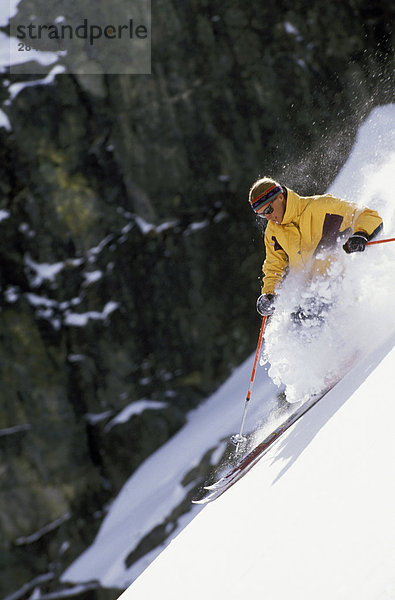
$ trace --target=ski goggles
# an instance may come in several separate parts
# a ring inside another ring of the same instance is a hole
[[[273,199],[266,208],[266,209],[259,213],[257,213],[257,216],[262,217],[263,217],[272,213],[274,209],[272,205],[274,201]]]
[[[269,204],[265,210],[258,214],[262,216],[269,214],[273,211],[272,203],[276,198],[279,194],[283,193],[282,187],[278,185],[274,185],[265,192],[265,193],[259,196],[252,201],[251,200],[251,205],[254,211],[256,212],[266,204]]]

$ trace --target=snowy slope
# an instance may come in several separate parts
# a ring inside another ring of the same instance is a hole
[[[221,441],[238,431],[253,361],[251,356],[233,374],[223,386],[205,403],[190,413],[187,425],[155,453],[145,461],[126,483],[113,504],[93,544],[71,566],[63,576],[63,581],[82,582],[98,579],[104,586],[124,588],[140,574],[163,548],[159,547],[127,569],[125,563],[128,554],[136,548],[142,537],[163,521],[180,502],[186,494],[186,489],[181,483],[187,473],[196,466],[207,449],[217,445],[224,451],[224,445]],[[271,401],[276,395],[277,389],[268,378],[265,370],[261,369],[256,378],[255,401],[251,402],[246,423],[246,432],[266,416],[271,407]],[[191,505],[191,510],[181,519],[173,536],[180,531],[202,508]]]
[[[390,427],[394,410],[389,398],[394,399],[393,352],[385,360],[384,380],[377,383],[378,375],[374,373],[364,384],[366,377],[390,349],[395,331],[395,315],[393,308],[395,289],[394,267],[395,247],[395,243],[368,248],[363,256],[347,256],[347,276],[334,326],[348,352],[359,349],[361,362],[347,378],[328,395],[324,403],[303,419],[292,432],[280,455],[271,466],[269,457],[236,487],[230,498],[237,494],[238,501],[222,514],[216,506],[207,508],[197,517],[201,507],[192,506],[191,511],[180,518],[168,541],[188,527],[131,589],[141,590],[148,585],[146,595],[134,596],[149,599],[155,597],[149,578],[158,579],[156,568],[165,561],[174,578],[181,577],[180,586],[185,584],[176,563],[197,562],[197,582],[205,575],[208,586],[216,586],[204,558],[214,535],[204,523],[214,513],[220,531],[238,517],[243,524],[247,516],[256,522],[257,534],[240,533],[237,525],[227,533],[235,542],[235,548],[229,548],[228,537],[216,547],[218,555],[229,555],[260,554],[260,546],[271,531],[270,546],[284,549],[276,569],[271,565],[271,577],[282,581],[284,564],[289,568],[298,557],[298,566],[304,556],[310,556],[315,534],[320,537],[317,554],[329,559],[328,570],[338,565],[326,553],[333,551],[334,540],[325,540],[338,519],[344,534],[337,530],[340,539],[338,552],[343,553],[343,540],[348,538],[347,524],[340,516],[343,502],[348,516],[354,501],[356,511],[366,510],[365,498],[370,498],[372,504],[361,522],[361,536],[368,518],[374,514],[388,520],[388,531],[393,532],[390,514],[382,510],[378,499],[361,492],[361,498],[354,499],[363,481],[355,480],[356,489],[348,489],[354,480],[354,471],[362,474],[358,453],[374,448],[378,437],[387,447],[377,449],[373,456],[367,456],[366,481],[375,480],[377,474],[370,463],[383,450],[378,461],[383,468],[392,469],[390,437],[376,435],[380,428]],[[111,506],[95,541],[64,573],[62,580],[75,583],[99,580],[103,586],[125,588],[153,561],[163,548],[158,547],[131,566],[127,566],[127,557],[150,530],[164,521],[188,490],[180,483],[209,448],[223,448],[223,439],[239,429],[253,358],[251,356],[206,403],[190,413],[187,425],[134,473]],[[348,161],[329,191],[377,209],[384,218],[383,237],[395,237],[395,203],[390,195],[395,161],[394,138],[395,104],[374,110],[360,129],[356,143]],[[255,428],[273,406],[276,390],[263,368],[259,368],[248,416],[247,430]],[[310,502],[304,491],[309,489],[321,473],[325,474],[317,502]],[[312,363],[300,361],[298,367],[292,369],[297,384],[304,383]],[[229,566],[219,564],[219,585],[237,569],[228,556]],[[284,344],[276,349],[291,363],[296,357],[285,337]],[[327,464],[321,456],[328,457],[334,448],[335,439],[345,451]],[[201,528],[205,535],[184,546],[182,541]],[[321,346],[316,353],[315,361],[321,369],[327,348]],[[391,483],[391,475],[387,482],[377,481],[379,495]],[[320,514],[332,514],[332,504],[335,510],[332,516],[326,516],[331,527],[321,523]],[[281,541],[292,523],[295,527],[294,534]],[[182,561],[174,549],[179,546],[186,555]],[[315,442],[321,441],[319,446],[307,444],[310,438]],[[369,544],[374,547],[369,524]],[[388,545],[383,544],[383,554],[388,555]],[[315,570],[322,577],[316,565],[312,571],[313,581]],[[261,518],[264,528],[258,534]],[[339,575],[344,587],[348,581]],[[384,541],[377,532],[377,543]],[[253,500],[259,497],[258,510]],[[308,461],[301,460],[301,450]],[[253,480],[257,487],[249,488]],[[354,437],[347,437],[350,430]],[[278,482],[272,485],[278,474]]]
[[[214,503],[207,506],[129,589],[120,596],[121,600],[145,600],[159,598],[163,600],[238,599],[242,597],[269,598],[273,600],[393,600],[395,596],[395,446],[393,433],[395,418],[394,388],[395,384],[395,335],[391,335],[384,344],[371,353],[309,413],[239,482]]]

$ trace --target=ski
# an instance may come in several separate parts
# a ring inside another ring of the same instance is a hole
[[[248,453],[226,474],[213,484],[203,488],[205,496],[191,500],[195,504],[206,504],[211,502],[218,498],[244,476],[261,458],[278,439],[295,423],[324,397],[334,387],[332,386],[320,394],[313,396],[308,400],[302,404],[270,433],[267,437]]]

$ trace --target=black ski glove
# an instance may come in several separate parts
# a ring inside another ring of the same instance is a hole
[[[275,294],[263,294],[258,297],[256,304],[256,308],[258,313],[262,316],[269,316],[273,314],[274,310],[274,304]]]
[[[351,236],[343,246],[343,248],[346,253],[363,252],[367,243],[369,239],[368,235],[362,232],[356,232]]]

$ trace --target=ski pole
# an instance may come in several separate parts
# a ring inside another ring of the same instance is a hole
[[[391,242],[395,241],[395,238],[387,238],[389,239],[384,239],[380,240],[367,242],[366,246],[367,245],[379,244],[384,243]]]
[[[249,402],[251,397],[258,359],[260,352],[262,344],[265,327],[267,319],[267,316],[264,316],[262,320],[256,351],[251,375],[247,394],[244,409],[241,425],[239,433],[232,436],[230,441],[237,447],[240,443],[244,443],[246,441],[246,437],[242,435],[243,430],[246,418],[247,411]]]

